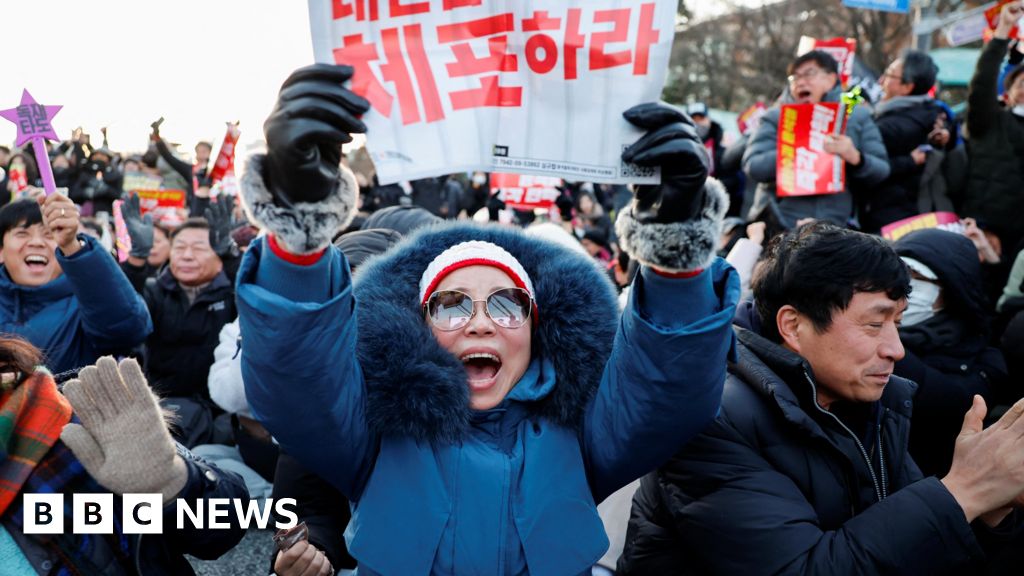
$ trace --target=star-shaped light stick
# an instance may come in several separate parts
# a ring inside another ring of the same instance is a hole
[[[52,118],[63,106],[37,104],[27,90],[24,89],[20,104],[14,108],[0,111],[0,116],[14,123],[17,128],[17,134],[15,146],[20,146],[26,142],[32,141],[35,157],[43,183],[46,195],[53,194],[56,190],[52,169],[45,145],[45,139],[59,140],[51,125]]]

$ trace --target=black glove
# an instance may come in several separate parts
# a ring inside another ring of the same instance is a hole
[[[294,71],[282,86],[275,109],[265,123],[264,128],[268,151],[263,175],[276,205],[288,208],[297,202],[320,202],[338,187],[342,144],[350,142],[352,133],[365,133],[366,127],[358,117],[369,109],[369,102],[342,86],[353,74],[352,66],[315,64]]]
[[[704,185],[709,173],[710,161],[693,122],[687,114],[675,107],[662,102],[652,102],[637,105],[623,113],[625,119],[636,126],[649,131],[643,137],[624,151],[621,157],[624,161],[647,167],[661,166],[662,181],[660,185],[641,185],[636,187],[632,207],[634,217],[640,223],[667,223],[682,222],[698,218],[704,203]]]
[[[235,203],[233,195],[222,194],[217,197],[217,201],[205,209],[204,216],[209,224],[209,238],[210,244],[215,253],[221,258],[237,254],[237,248],[231,235],[233,210]]]
[[[152,218],[151,214],[141,215],[140,200],[138,194],[130,194],[121,207],[122,214],[131,243],[130,256],[136,258],[147,259],[152,248],[154,240],[154,234]]]

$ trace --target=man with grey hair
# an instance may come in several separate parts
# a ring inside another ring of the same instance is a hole
[[[921,180],[931,150],[939,147],[929,144],[929,138],[942,107],[928,94],[935,84],[938,68],[927,53],[908,49],[890,64],[880,79],[883,95],[881,102],[875,107],[874,118],[885,145],[891,170],[889,177],[880,184],[860,193],[860,222],[863,230],[877,233],[882,226],[919,213],[917,198]]]

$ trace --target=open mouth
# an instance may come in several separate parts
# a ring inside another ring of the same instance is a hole
[[[494,354],[486,353],[469,353],[460,358],[465,368],[471,389],[483,389],[492,385],[495,381],[497,375],[500,371],[502,364],[500,358]]]
[[[45,269],[49,262],[49,258],[41,255],[30,255],[25,257],[24,262],[28,269],[34,271],[41,271]]]
[[[806,100],[810,98],[812,93],[808,90],[801,90],[797,92],[796,97],[799,100]]]

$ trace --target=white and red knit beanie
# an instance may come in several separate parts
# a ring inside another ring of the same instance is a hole
[[[519,288],[525,289],[535,301],[535,295],[533,285],[526,271],[515,257],[501,247],[489,242],[481,241],[467,241],[452,246],[436,257],[427,267],[420,279],[419,288],[420,304],[424,304],[440,283],[446,276],[458,269],[470,266],[481,265],[494,267],[506,273]]]

